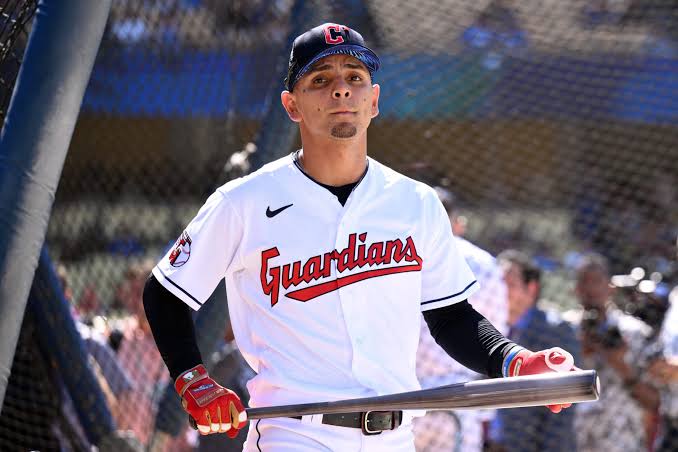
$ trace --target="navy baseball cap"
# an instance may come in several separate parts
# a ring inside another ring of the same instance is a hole
[[[344,25],[329,23],[325,23],[309,30],[297,37],[293,43],[289,61],[288,73],[285,82],[285,88],[290,92],[298,80],[318,61],[326,56],[338,54],[345,54],[353,56],[365,65],[371,75],[379,69],[380,62],[378,56],[366,46],[362,35],[356,31]]]

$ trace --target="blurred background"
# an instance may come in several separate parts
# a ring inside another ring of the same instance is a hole
[[[323,21],[342,23],[359,30],[383,62],[374,82],[381,84],[380,113],[369,129],[368,153],[378,161],[454,196],[453,219],[463,225],[461,236],[495,256],[508,249],[520,250],[540,271],[538,305],[568,322],[588,353],[582,330],[592,329],[603,344],[599,366],[617,369],[608,352],[619,347],[653,350],[654,356],[632,359],[637,375],[613,377],[639,411],[630,442],[605,447],[611,450],[677,450],[675,380],[648,379],[654,395],[633,393],[653,359],[662,356],[670,374],[672,358],[664,322],[678,278],[676,237],[678,233],[678,2],[667,0],[348,0],[328,2],[308,0],[114,0],[62,174],[46,238],[51,264],[90,357],[117,430],[134,450],[229,450],[225,436],[216,446],[200,440],[182,421],[167,428],[155,417],[165,402],[168,376],[152,344],[141,308],[141,289],[150,270],[214,189],[300,147],[296,126],[288,120],[279,102],[292,38]],[[0,450],[90,450],[94,444],[82,424],[83,410],[69,408],[69,396],[36,337],[42,334],[27,312],[0,421]],[[0,8],[3,22],[0,77],[4,116],[30,27],[35,2],[2,1]],[[588,316],[582,268],[592,254],[604,260],[605,285],[612,286],[607,302],[625,318],[636,320],[642,338],[608,344],[617,332]],[[206,345],[213,366],[222,365],[225,379],[242,388],[249,371],[239,358],[225,314],[218,317],[218,339]],[[533,450],[491,435],[488,420],[479,450]],[[449,433],[451,445],[419,445],[419,450],[465,450],[456,419]],[[28,380],[45,382],[42,392],[51,394],[51,403],[36,409],[42,393],[24,386]],[[587,437],[576,443],[579,450],[602,450],[604,446]],[[605,413],[595,413],[596,427],[606,435]],[[544,431],[521,432],[535,445]],[[35,416],[45,416],[40,428],[33,426]],[[143,398],[143,408],[131,409]]]

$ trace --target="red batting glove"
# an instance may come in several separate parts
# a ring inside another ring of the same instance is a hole
[[[199,365],[179,375],[175,383],[175,388],[181,397],[183,407],[195,421],[198,431],[203,435],[215,433],[225,433],[231,438],[235,438],[239,431],[247,424],[247,415],[242,403],[235,393],[217,384],[208,374],[203,365]]]
[[[514,376],[539,374],[553,372],[568,372],[576,369],[574,366],[574,360],[571,354],[561,348],[555,347],[550,349],[534,352],[528,350],[521,347],[514,347],[505,359],[503,368],[505,376],[509,377]],[[552,412],[556,413],[560,412],[563,408],[568,408],[572,404],[566,404],[546,405]]]

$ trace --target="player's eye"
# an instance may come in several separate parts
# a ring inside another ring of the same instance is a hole
[[[354,74],[355,75],[351,75],[350,78],[351,81],[362,81],[362,77],[360,75]]]
[[[313,84],[315,84],[317,85],[325,83],[327,81],[325,78],[321,77],[317,77],[313,79]]]

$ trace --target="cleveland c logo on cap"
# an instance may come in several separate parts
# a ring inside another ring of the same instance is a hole
[[[349,29],[347,26],[335,24],[328,24],[324,29],[326,43],[334,45],[342,43],[345,41],[342,33],[348,34]]]

